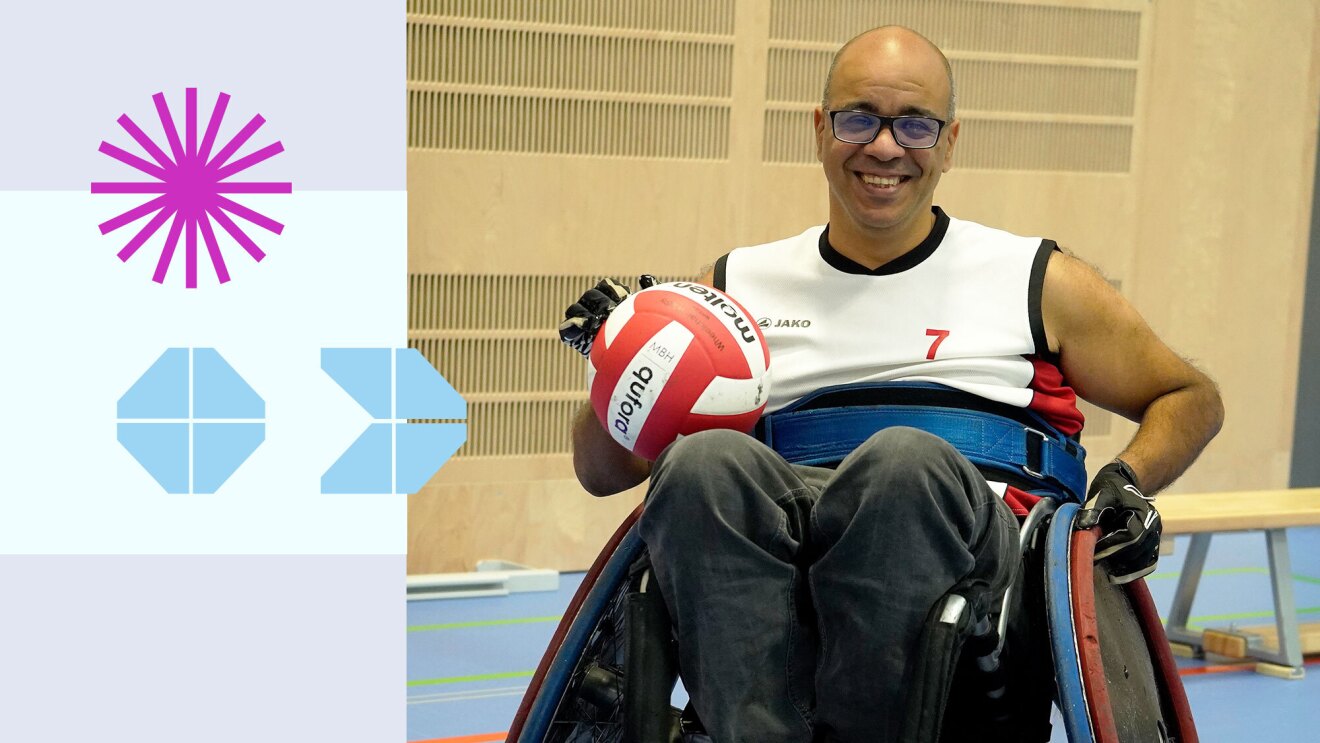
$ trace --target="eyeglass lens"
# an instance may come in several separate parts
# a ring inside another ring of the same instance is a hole
[[[862,112],[842,111],[833,115],[833,127],[836,138],[849,143],[869,143],[875,139],[886,121],[890,122],[891,130],[895,140],[901,146],[911,148],[929,148],[936,143],[940,130],[940,122],[932,118],[911,116],[895,117],[882,117]]]

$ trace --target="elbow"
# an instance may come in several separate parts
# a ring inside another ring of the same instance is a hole
[[[1211,439],[1221,431],[1225,418],[1225,408],[1217,387],[1213,387],[1212,417],[1212,422],[1210,434]]]
[[[606,497],[629,489],[639,484],[649,476],[650,462],[628,456],[625,461],[611,462],[604,462],[579,450],[574,450],[573,462],[575,474],[581,486],[591,495],[597,497]]]
[[[579,477],[579,481],[588,494],[598,498],[601,498],[613,495],[621,491],[612,487],[596,482],[589,481]]]
[[[584,405],[579,412],[571,434],[573,468],[578,481],[587,492],[596,497],[609,496],[629,489],[643,482],[650,474],[651,463],[635,456],[615,442],[597,420],[589,405]]]
[[[580,467],[575,467],[575,472],[580,485],[591,495],[598,498],[613,495],[620,491],[604,478],[593,472],[587,471]]]
[[[1204,416],[1205,434],[1205,439],[1207,443],[1217,435],[1222,428],[1225,418],[1225,409],[1220,391],[1216,383],[1207,376],[1203,376],[1198,385],[1202,399],[1200,406]]]
[[[614,495],[629,489],[639,484],[644,480],[646,476],[636,477],[618,477],[610,475],[596,475],[578,472],[577,475],[580,485],[591,495],[598,498]]]
[[[579,483],[590,495],[597,497],[603,497],[614,494],[619,491],[612,488],[611,484],[601,471],[601,468],[579,449],[575,448],[573,452],[573,462],[574,472]]]

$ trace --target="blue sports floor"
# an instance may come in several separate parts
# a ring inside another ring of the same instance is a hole
[[[554,630],[556,622],[581,579],[581,574],[564,574],[558,592],[525,593],[495,598],[453,599],[409,602],[408,611],[408,741],[479,743],[502,740],[526,686]],[[1222,666],[1223,660],[1209,664],[1186,660],[1184,682],[1196,719],[1200,739],[1206,743],[1320,741],[1320,664],[1307,665],[1307,678],[1293,682],[1239,670],[1196,674],[1191,669],[1207,665]],[[1257,533],[1215,535],[1192,615],[1194,625],[1221,627],[1270,623],[1272,603],[1263,534]],[[1296,603],[1301,623],[1320,622],[1320,527],[1289,530]],[[1146,580],[1162,613],[1167,612],[1187,546],[1187,537],[1179,537],[1175,554],[1162,558],[1158,571]],[[1054,741],[1066,740],[1059,725],[1055,726]]]

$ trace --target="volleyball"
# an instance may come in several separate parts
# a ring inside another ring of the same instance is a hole
[[[594,411],[614,440],[639,457],[652,461],[679,436],[716,428],[749,431],[755,424],[769,399],[769,350],[755,320],[741,305],[719,290],[691,282],[673,282],[656,285],[632,294],[614,309],[597,335],[589,359],[588,386]]]

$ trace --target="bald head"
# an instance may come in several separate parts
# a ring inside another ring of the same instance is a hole
[[[833,57],[827,75],[821,103],[822,109],[829,109],[831,89],[837,69],[854,58],[875,55],[915,55],[919,58],[928,58],[942,66],[948,87],[948,121],[956,119],[956,94],[951,66],[942,51],[930,40],[911,29],[901,26],[883,26],[862,33],[847,42]]]

